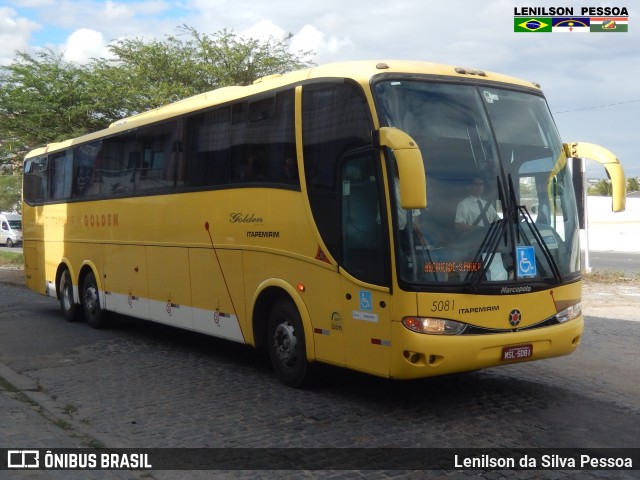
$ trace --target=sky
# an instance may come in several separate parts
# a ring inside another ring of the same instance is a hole
[[[77,62],[108,55],[107,44],[121,38],[159,38],[179,34],[178,27],[186,25],[202,33],[212,34],[226,28],[238,34],[256,38],[281,37],[292,33],[291,48],[294,52],[312,50],[316,54],[309,59],[318,65],[338,61],[406,59],[436,62],[508,74],[541,84],[564,142],[583,141],[602,145],[616,154],[624,166],[627,177],[640,176],[640,155],[637,149],[640,139],[640,0],[622,0],[613,2],[546,0],[394,0],[390,1],[362,0],[108,0],[0,0],[0,66],[10,64],[19,50],[33,53],[42,48],[63,52],[67,60]],[[514,7],[574,7],[578,16],[582,7],[625,7],[628,11],[628,33],[514,33]],[[604,170],[593,162],[588,162],[588,177],[602,177]]]

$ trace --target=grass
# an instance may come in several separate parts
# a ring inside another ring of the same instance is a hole
[[[0,252],[0,266],[24,266],[24,257],[22,253],[18,253],[6,252],[2,251],[4,252]]]
[[[14,387],[14,386],[4,379],[5,378],[0,377],[0,389],[15,393],[19,391],[19,390]]]
[[[91,448],[106,448],[104,444],[97,440],[85,434],[74,431],[74,426],[69,421],[62,419],[50,414],[39,404],[30,398],[1,376],[0,378],[0,390],[8,392],[10,396],[29,405],[34,411],[57,427],[69,432],[70,436],[79,439],[84,446]],[[77,407],[71,404],[66,404],[62,409],[63,414],[71,415],[77,412]],[[82,420],[83,423],[88,424],[88,420]]]
[[[70,415],[76,412],[77,411],[77,407],[71,404],[67,404],[62,408],[63,413]]]
[[[640,273],[630,274],[609,270],[603,271],[593,271],[589,273],[582,273],[583,279],[586,283],[606,283],[610,284],[617,283],[640,284]]]
[[[32,406],[33,407],[39,407],[39,405],[10,383],[2,377],[0,377],[0,389],[10,393],[11,396],[16,399]]]

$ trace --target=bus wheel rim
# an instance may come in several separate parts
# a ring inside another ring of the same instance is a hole
[[[71,286],[66,280],[63,284],[63,289],[62,296],[64,305],[63,305],[65,310],[69,311],[72,307],[73,300],[72,299]]]
[[[85,304],[89,313],[93,314],[97,311],[98,303],[98,298],[97,291],[95,286],[90,286],[85,293]]]
[[[276,327],[274,334],[275,351],[278,358],[284,365],[291,366],[295,363],[297,352],[297,340],[293,326],[288,322],[283,322]]]

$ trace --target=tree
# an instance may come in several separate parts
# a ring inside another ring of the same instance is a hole
[[[598,183],[588,189],[588,194],[596,196],[611,196],[613,189],[611,181],[607,180],[600,180]]]
[[[272,37],[264,41],[249,38],[239,37],[231,31],[225,29],[212,36],[201,34],[194,29],[185,25],[181,29],[188,38],[187,44],[195,48],[197,54],[202,56],[204,69],[212,86],[248,85],[259,78],[270,75],[298,69],[309,66],[303,59],[313,53],[309,51],[301,51],[295,54],[288,51],[288,43],[292,37],[291,33],[283,39],[279,40]]]
[[[627,192],[636,192],[640,190],[640,183],[638,178],[637,177],[627,178]]]
[[[79,135],[93,129],[101,128],[103,123],[92,114],[92,100],[87,89],[88,73],[85,68],[64,61],[61,55],[49,50],[44,50],[33,55],[22,52],[18,54],[13,63],[0,71],[0,134],[2,141],[4,164],[9,161],[20,162],[24,154],[33,147]]]
[[[20,210],[21,202],[21,176],[15,175],[0,175],[0,211],[7,211]]]
[[[20,51],[12,64],[0,70],[0,164],[12,161],[19,165],[25,153],[36,147],[74,137],[104,128],[116,120],[197,94],[227,85],[248,85],[261,76],[290,71],[310,65],[303,60],[312,52],[291,53],[287,48],[291,35],[281,40],[271,38],[265,41],[241,37],[226,29],[212,35],[203,34],[187,26],[182,26],[177,36],[169,36],[162,40],[123,39],[110,44],[111,57],[95,59],[87,65],[82,66],[64,61],[63,56],[47,49],[32,55]]]

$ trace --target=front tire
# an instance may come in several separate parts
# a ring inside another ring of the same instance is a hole
[[[6,245],[8,248],[12,248],[14,245],[13,241],[11,239],[7,239],[6,244]]]
[[[280,381],[289,386],[300,387],[308,383],[310,376],[310,366],[306,357],[305,335],[300,315],[295,305],[289,300],[280,300],[274,304],[269,316],[267,345],[272,365]]]
[[[84,315],[86,321],[92,328],[99,329],[106,327],[108,322],[105,313],[101,307],[99,291],[97,282],[93,272],[89,272],[84,278],[82,284],[82,294],[81,296]]]

